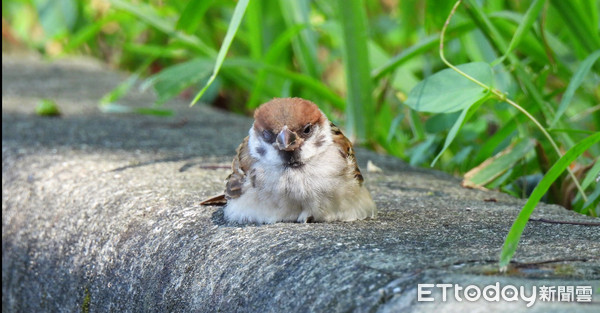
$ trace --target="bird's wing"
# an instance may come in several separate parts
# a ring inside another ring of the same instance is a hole
[[[242,187],[246,179],[247,174],[250,170],[251,166],[254,161],[249,152],[248,143],[248,138],[247,136],[237,149],[237,153],[233,160],[232,165],[232,173],[228,176],[226,180],[226,184],[225,197],[228,199],[234,199],[240,197],[242,193]]]
[[[364,179],[361,173],[356,160],[354,153],[353,146],[349,139],[345,137],[341,130],[334,124],[330,122],[331,131],[334,143],[338,146],[343,157],[347,159],[349,164],[353,169],[354,178],[358,181],[359,185],[362,185]]]
[[[227,203],[227,199],[226,199],[224,194],[220,194],[213,196],[206,199],[200,202],[200,205],[224,205]]]
[[[204,200],[199,204],[204,205],[224,205],[227,203],[227,199],[234,199],[240,197],[242,193],[242,187],[245,181],[247,173],[250,169],[253,160],[249,153],[248,144],[248,138],[247,136],[237,149],[237,153],[232,162],[232,173],[227,177],[225,193],[214,196]]]

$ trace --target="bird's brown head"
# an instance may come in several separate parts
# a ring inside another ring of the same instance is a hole
[[[262,137],[264,141],[273,144],[282,151],[293,151],[302,145],[303,141],[312,134],[313,125],[322,125],[327,119],[315,104],[307,100],[299,98],[276,98],[258,107],[254,114],[255,121],[254,126],[256,133]]]

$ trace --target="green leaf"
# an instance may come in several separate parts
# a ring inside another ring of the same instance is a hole
[[[512,39],[504,55],[498,60],[493,63],[492,66],[495,64],[502,63],[507,56],[522,40],[525,36],[528,30],[533,24],[536,20],[539,13],[544,6],[545,0],[535,0],[530,6],[525,15],[522,23],[520,23],[512,38]]]
[[[552,108],[546,100],[545,102],[542,94],[535,85],[532,80],[532,76],[515,55],[509,54],[507,57],[514,68],[514,74],[519,82],[520,81],[526,92],[529,94],[535,105],[530,105],[525,109],[532,110],[534,106],[542,112],[548,121],[550,119]],[[480,5],[479,6],[475,0],[465,0],[465,7],[474,22],[493,45],[500,51],[506,51],[508,47],[508,43],[505,42],[502,35],[491,21]],[[560,1],[563,2],[570,2],[568,1]]]
[[[554,133],[560,133],[577,134],[581,134],[588,135],[596,133],[594,132],[596,131],[588,130],[570,129],[548,129],[549,132]]]
[[[503,127],[499,128],[492,136],[488,137],[484,143],[483,142],[479,148],[479,151],[476,155],[473,160],[474,164],[480,163],[486,159],[490,157],[497,152],[500,151],[509,145],[512,139],[517,133],[517,124],[522,123],[525,118],[525,115],[518,115],[507,121],[503,121]]]
[[[339,16],[343,32],[343,45],[344,65],[347,83],[346,127],[349,137],[355,137],[360,142],[366,141],[373,134],[374,110],[372,99],[372,81],[370,75],[370,69],[368,49],[367,45],[368,37],[366,14],[363,1],[354,1],[338,0]]]
[[[99,104],[100,107],[113,103],[119,99],[127,93],[139,78],[139,74],[132,74],[124,81],[100,99]]]
[[[525,157],[528,152],[532,151],[535,145],[535,140],[531,139],[523,139],[511,147],[505,150],[499,154],[485,161],[481,164],[464,175],[464,180],[463,185],[468,186],[483,186],[489,183],[511,168],[520,160]]]
[[[137,70],[124,81],[100,99],[99,104],[100,108],[107,105],[112,104],[126,94],[133,86],[137,81],[142,72],[143,72],[152,64],[155,59],[153,58],[148,58]]]
[[[600,50],[597,50],[586,58],[580,65],[576,72],[574,74],[562,98],[561,102],[553,120],[551,124],[550,123],[550,128],[554,127],[566,110],[571,101],[572,100],[576,90],[581,84],[584,80],[587,75],[594,64],[600,57]]]
[[[49,99],[43,99],[38,102],[38,103],[35,108],[35,111],[37,115],[44,116],[58,116],[60,115],[60,111],[58,107],[54,101]]]
[[[595,205],[597,206],[600,195],[600,159],[596,159],[594,164],[590,170],[587,173],[584,179],[581,184],[582,189],[585,190],[595,181],[596,183],[594,191],[588,196],[588,200],[581,206],[579,210],[573,209],[581,214],[587,214],[590,209],[594,209],[591,207]],[[578,193],[577,198],[581,198],[581,193]],[[594,216],[598,216],[597,212],[593,211]],[[596,210],[600,210],[600,208],[596,208]]]
[[[177,30],[171,21],[161,17],[157,12],[155,8],[147,4],[138,2],[139,3],[134,4],[121,0],[110,0],[111,4],[116,8],[127,12],[137,17],[141,20],[162,32],[188,45],[209,56],[215,55],[214,49],[206,44],[198,36],[189,35]]]
[[[250,54],[253,59],[260,59],[263,54],[263,39],[264,41],[263,30],[266,28],[264,24],[264,16],[269,16],[268,12],[264,12],[264,6],[262,1],[254,1],[250,2],[245,15],[246,17],[246,26],[248,35],[246,36],[248,41],[248,45],[250,50]],[[270,4],[264,4],[268,6]]]
[[[221,67],[224,61],[228,51],[240,25],[249,2],[249,0],[240,0],[237,4],[234,10],[233,15],[228,28],[225,37],[218,53],[214,67],[213,72],[205,86],[203,88],[194,98],[190,104],[191,107],[198,101],[210,86],[213,82],[218,74]]]
[[[588,196],[588,200],[582,205],[582,209],[580,211],[581,214],[587,214],[590,209],[594,209],[595,207],[595,211],[593,211],[592,216],[596,216],[600,213],[600,209],[598,206],[598,204],[600,200],[600,182],[598,185],[597,183],[595,190]]]
[[[142,107],[138,108],[133,108],[133,112],[138,113],[136,114],[149,115],[160,116],[164,117],[173,116],[174,113],[173,110],[166,109],[162,109],[146,107]]]
[[[469,112],[469,108],[465,108],[458,117],[450,130],[447,135],[443,147],[431,163],[430,166],[433,167],[437,161],[446,150],[453,140],[464,122],[468,112]]]
[[[426,52],[438,47],[439,47],[439,35],[435,35],[427,36],[408,48],[403,50],[401,53],[391,58],[383,65],[372,70],[371,77],[376,80],[391,72],[401,65],[415,57],[422,55]],[[449,28],[447,32],[453,37],[461,35],[473,29],[475,25],[471,22],[463,23]]]
[[[176,96],[186,88],[205,79],[209,76],[213,65],[212,61],[206,58],[197,58],[175,65],[171,66],[148,78],[142,85],[142,90],[152,85],[158,96],[157,103],[162,103]]]
[[[458,112],[446,113],[442,113],[433,115],[427,119],[424,126],[427,133],[434,134],[448,131],[455,123],[459,117],[462,113],[462,111],[456,111]]]
[[[275,39],[262,59],[262,64],[274,64],[276,59],[280,57],[287,49],[292,38],[298,34],[307,25],[297,25],[287,29],[283,32]],[[259,101],[260,97],[263,93],[263,91],[267,77],[267,69],[261,69],[258,74],[251,92],[247,105],[249,108],[253,109],[259,106]]]
[[[436,135],[427,135],[426,140],[416,146],[409,151],[408,154],[410,158],[409,164],[413,166],[420,165],[428,159],[432,153],[430,152],[433,150],[436,143]]]
[[[344,109],[344,104],[343,99],[329,88],[321,81],[305,74],[290,71],[278,66],[276,66],[242,58],[229,58],[222,67],[244,67],[260,69],[264,69],[269,73],[291,80],[299,84],[304,88],[309,89],[317,95],[322,97],[326,100],[331,102],[337,109]]]
[[[408,120],[413,134],[413,137],[418,141],[424,140],[426,136],[424,127],[419,115],[417,111],[414,110],[409,108]]]
[[[592,168],[589,170],[581,184],[582,188],[582,189],[586,189],[593,181],[599,177],[600,177],[600,159],[597,159],[594,164]]]
[[[458,133],[458,132],[466,120],[469,120],[478,108],[488,97],[484,97],[478,101],[478,102],[471,106],[464,108],[454,123],[447,135],[444,143],[443,147],[431,163],[430,166],[434,166],[437,161],[450,145]]]
[[[551,0],[551,2],[563,20],[572,35],[573,42],[585,49],[588,54],[600,48],[600,36],[596,24],[595,26],[589,17],[591,16],[590,12],[585,12],[584,8],[578,1]]]
[[[172,110],[166,109],[162,109],[147,107],[130,107],[114,103],[109,103],[100,107],[100,110],[105,113],[122,114],[128,113],[132,113],[146,115],[162,116],[163,117],[171,116],[174,114]]]
[[[189,34],[194,33],[199,24],[207,10],[214,2],[214,0],[190,0],[182,11],[180,16],[176,24],[175,29],[184,31],[184,32]]]
[[[37,0],[32,1],[38,13],[40,23],[48,36],[53,37],[63,32],[71,30],[77,21],[78,14],[76,1],[72,0]]]
[[[452,69],[448,68],[428,77],[415,86],[410,92],[405,104],[417,111],[423,112],[440,113],[446,113],[459,111],[471,106],[488,95],[487,90],[471,81]],[[493,80],[492,69],[487,63],[479,62],[463,64],[456,67],[489,87],[493,85]]]
[[[188,51],[177,47],[161,45],[140,44],[132,43],[124,43],[123,46],[123,50],[141,57],[146,57],[148,56],[156,58],[185,58]]]
[[[530,216],[544,194],[545,194],[552,184],[575,159],[582,154],[593,145],[600,142],[600,132],[583,139],[570,149],[554,164],[535,188],[513,224],[508,234],[502,249],[499,262],[500,269],[505,269],[512,258],[517,248],[521,236]]]
[[[70,52],[72,51],[84,43],[89,41],[96,37],[97,35],[105,25],[113,20],[113,16],[109,16],[102,19],[84,27],[78,31],[68,38],[68,42],[64,49],[65,52]]]
[[[303,28],[298,37],[293,39],[292,43],[292,47],[294,51],[294,55],[297,59],[302,72],[312,77],[319,77],[319,73],[316,53],[317,55],[317,39],[313,30],[307,28]],[[310,1],[306,0],[296,0],[292,1],[286,0],[279,0],[282,15],[288,28],[294,27],[298,25],[310,25]]]

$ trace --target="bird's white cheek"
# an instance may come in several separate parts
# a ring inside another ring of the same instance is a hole
[[[283,162],[281,158],[273,147],[266,147],[266,153],[262,156],[260,160],[263,164],[280,166],[284,163]]]
[[[332,140],[326,136],[321,134],[316,134],[318,135],[312,137],[305,142],[301,151],[301,157],[304,161],[312,158],[323,153],[327,150],[327,147],[331,146]]]
[[[314,144],[306,142],[303,146],[300,153],[301,159],[301,160],[306,161],[312,158],[316,155],[318,154],[318,148],[314,146]]]
[[[283,163],[277,152],[273,146],[261,140],[256,136],[251,129],[249,139],[250,155],[261,163],[271,165],[279,165]]]

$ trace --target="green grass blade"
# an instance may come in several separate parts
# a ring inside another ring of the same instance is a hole
[[[194,33],[198,26],[200,21],[204,16],[209,7],[213,4],[215,0],[190,0],[181,13],[179,18],[175,26],[175,29],[184,31],[189,34]]]
[[[113,15],[109,15],[85,27],[78,31],[69,38],[68,43],[63,50],[68,53],[71,52],[86,42],[90,40],[96,36],[101,30],[104,26],[110,22],[114,21]]]
[[[572,100],[576,90],[582,83],[594,64],[600,57],[600,50],[597,50],[586,58],[581,64],[577,70],[574,74],[563,96],[560,104],[553,120],[551,124],[550,123],[550,128],[554,127],[566,110],[571,101]]]
[[[119,99],[125,95],[133,86],[143,72],[154,62],[155,58],[148,58],[139,68],[124,81],[100,99],[99,104],[99,108],[113,104]]]
[[[264,69],[268,72],[290,80],[313,92],[317,95],[330,102],[337,109],[342,110],[345,106],[343,99],[321,81],[305,74],[293,72],[284,68],[247,59],[239,58],[229,58],[222,67],[244,67],[258,69]]]
[[[590,135],[595,133],[595,131],[586,130],[572,129],[548,129],[549,132],[554,133],[560,133],[579,134]]]
[[[174,114],[173,110],[148,107],[131,107],[118,104],[114,103],[110,103],[101,107],[100,109],[103,113],[120,114],[134,114],[149,115],[166,117],[169,116],[173,116]]]
[[[473,160],[474,164],[478,164],[482,162],[486,159],[494,155],[494,152],[498,151],[508,145],[509,145],[512,139],[515,135],[517,130],[517,121],[520,122],[525,119],[524,115],[517,115],[508,121],[503,123],[504,125],[495,133],[490,137],[487,138],[485,142],[481,145],[479,150],[477,154]]]
[[[394,56],[383,65],[377,68],[373,69],[371,75],[374,79],[378,79],[390,72],[391,72],[399,66],[413,58],[435,48],[439,46],[439,35],[435,34],[427,37],[423,39],[414,45],[404,50],[400,53],[398,55]]]
[[[160,45],[154,45],[131,43],[124,43],[123,46],[123,50],[136,55],[144,57],[149,57],[147,56],[158,58],[158,57],[165,58],[183,58],[188,55],[185,54],[189,52],[184,49],[176,48],[170,46]]]
[[[292,47],[294,51],[294,55],[297,59],[302,71],[312,77],[319,78],[319,72],[316,54],[317,46],[317,41],[313,31],[305,27],[300,33],[298,38],[295,38],[292,42]],[[287,0],[280,0],[279,2],[284,20],[288,28],[298,25],[309,25],[310,23],[309,17],[310,13],[310,1],[306,0],[295,0],[291,1]]]
[[[415,57],[423,54],[428,51],[430,51],[439,47],[439,35],[438,34],[426,37],[410,47],[406,49],[386,62],[385,64],[372,70],[371,77],[376,80],[391,72],[401,65]],[[470,22],[466,23],[462,23],[456,26],[449,28],[447,32],[451,36],[459,36],[473,29],[474,28],[474,24]]]
[[[491,162],[486,161],[472,170],[465,174],[464,180],[465,180],[463,184],[469,186],[483,186],[491,182],[513,167],[517,162],[525,157],[527,153],[531,152],[535,146],[535,141],[531,139],[523,139],[513,146],[505,150],[491,159]]]
[[[142,107],[140,108],[134,108],[132,109],[134,113],[145,115],[161,116],[164,117],[173,116],[174,114],[173,110],[167,109],[152,108],[146,107]]]
[[[218,53],[216,61],[213,72],[205,86],[199,91],[190,104],[191,107],[198,101],[214,81],[224,61],[228,51],[240,25],[245,13],[246,9],[248,6],[249,0],[240,0],[237,4],[234,10],[233,15],[226,34],[220,49]]]
[[[593,25],[591,19],[589,18],[590,14],[586,14],[583,7],[579,5],[580,1],[551,0],[551,2],[561,16],[568,29],[572,32],[574,41],[580,45],[589,53],[598,49],[600,49],[600,36],[597,29],[597,25]]]
[[[435,148],[436,142],[436,135],[427,135],[425,140],[417,145],[406,153],[409,155],[409,164],[413,166],[421,165],[422,163],[426,162],[429,157],[430,159],[431,151]]]
[[[441,156],[447,149],[452,142],[456,136],[458,132],[464,123],[465,120],[468,120],[467,115],[469,108],[464,108],[461,113],[451,128],[447,135],[442,148],[431,163],[430,166],[433,167],[437,161]]]
[[[157,104],[161,104],[176,96],[186,88],[194,84],[196,84],[206,79],[210,75],[213,64],[211,60],[207,58],[197,58],[177,64],[164,69],[156,74],[152,75],[143,82],[141,88],[145,89],[151,86],[153,87],[157,95]]]
[[[596,189],[589,195],[588,199],[582,206],[582,208],[580,212],[582,214],[587,214],[589,210],[593,210],[591,215],[596,217],[599,215],[600,211],[600,207],[598,206],[600,199],[600,182],[597,186],[596,184]]]
[[[409,107],[408,110],[409,110],[408,119],[413,135],[413,136],[416,140],[417,141],[421,141],[425,139],[426,138],[426,134],[423,123],[421,120],[419,115],[417,111]]]
[[[263,32],[264,26],[263,19],[264,17],[263,12],[264,8],[263,6],[264,2],[260,1],[253,1],[249,3],[246,14],[246,20],[245,24],[247,28],[248,32],[248,43],[250,50],[250,54],[253,59],[260,59],[263,54]]]
[[[522,40],[525,36],[527,32],[531,27],[536,20],[545,3],[545,0],[535,0],[531,5],[525,14],[523,22],[519,24],[518,28],[513,36],[511,41],[504,55],[498,60],[491,64],[493,66],[498,63],[502,63],[507,56]]]
[[[480,105],[488,99],[488,97],[484,97],[476,103],[462,110],[462,111],[457,119],[454,123],[447,135],[442,149],[437,155],[431,163],[432,168],[437,161],[450,145],[458,133],[464,122],[468,120],[473,116],[474,112],[478,109]]]
[[[546,28],[538,30],[540,32],[533,31],[525,32],[521,41],[514,47],[519,49],[523,53],[516,56],[527,54],[527,64],[537,64],[543,66],[553,62],[553,67],[556,66],[554,74],[566,80],[572,75],[571,68],[564,64],[566,60],[560,58],[556,58],[550,59],[551,55],[555,55],[561,53],[560,48],[553,52],[550,46],[546,47],[547,43],[540,39],[539,33],[543,32],[546,41],[550,41],[554,44],[558,43],[560,45],[565,44]],[[507,11],[498,11],[488,15],[503,37],[513,37],[519,25],[523,24],[525,17],[515,12]],[[506,53],[504,57],[509,57]],[[497,60],[495,63],[499,63]]]
[[[179,40],[196,49],[206,55],[211,56],[216,54],[215,50],[205,43],[198,37],[186,34],[175,29],[175,25],[169,21],[159,16],[155,9],[151,6],[143,3],[132,4],[121,0],[110,0],[110,1],[114,8],[125,11],[137,17],[141,20],[162,32]]]
[[[593,145],[600,142],[600,133],[597,133],[584,139],[570,149],[554,164],[535,188],[513,224],[508,234],[502,249],[500,257],[499,265],[501,269],[506,268],[513,256],[516,250],[523,231],[532,213],[542,197],[552,184],[575,159],[582,154]]]
[[[590,169],[586,175],[586,176],[581,184],[582,188],[585,189],[596,179],[599,177],[600,173],[600,159],[597,159],[595,163],[591,169]]]
[[[366,14],[363,1],[354,1],[338,0],[339,16],[343,31],[343,42],[344,66],[346,74],[347,85],[346,127],[349,137],[356,137],[359,142],[365,142],[373,132],[374,107],[372,100],[372,81],[370,75],[370,69],[367,42],[368,40]]]
[[[276,59],[280,57],[286,50],[292,38],[298,34],[307,25],[296,25],[295,27],[289,28],[276,38],[274,42],[270,46],[264,57],[262,59],[262,64],[274,64]],[[258,107],[261,95],[262,95],[267,75],[267,69],[261,69],[257,76],[254,86],[250,94],[250,97],[247,103],[248,107],[252,109]]]

